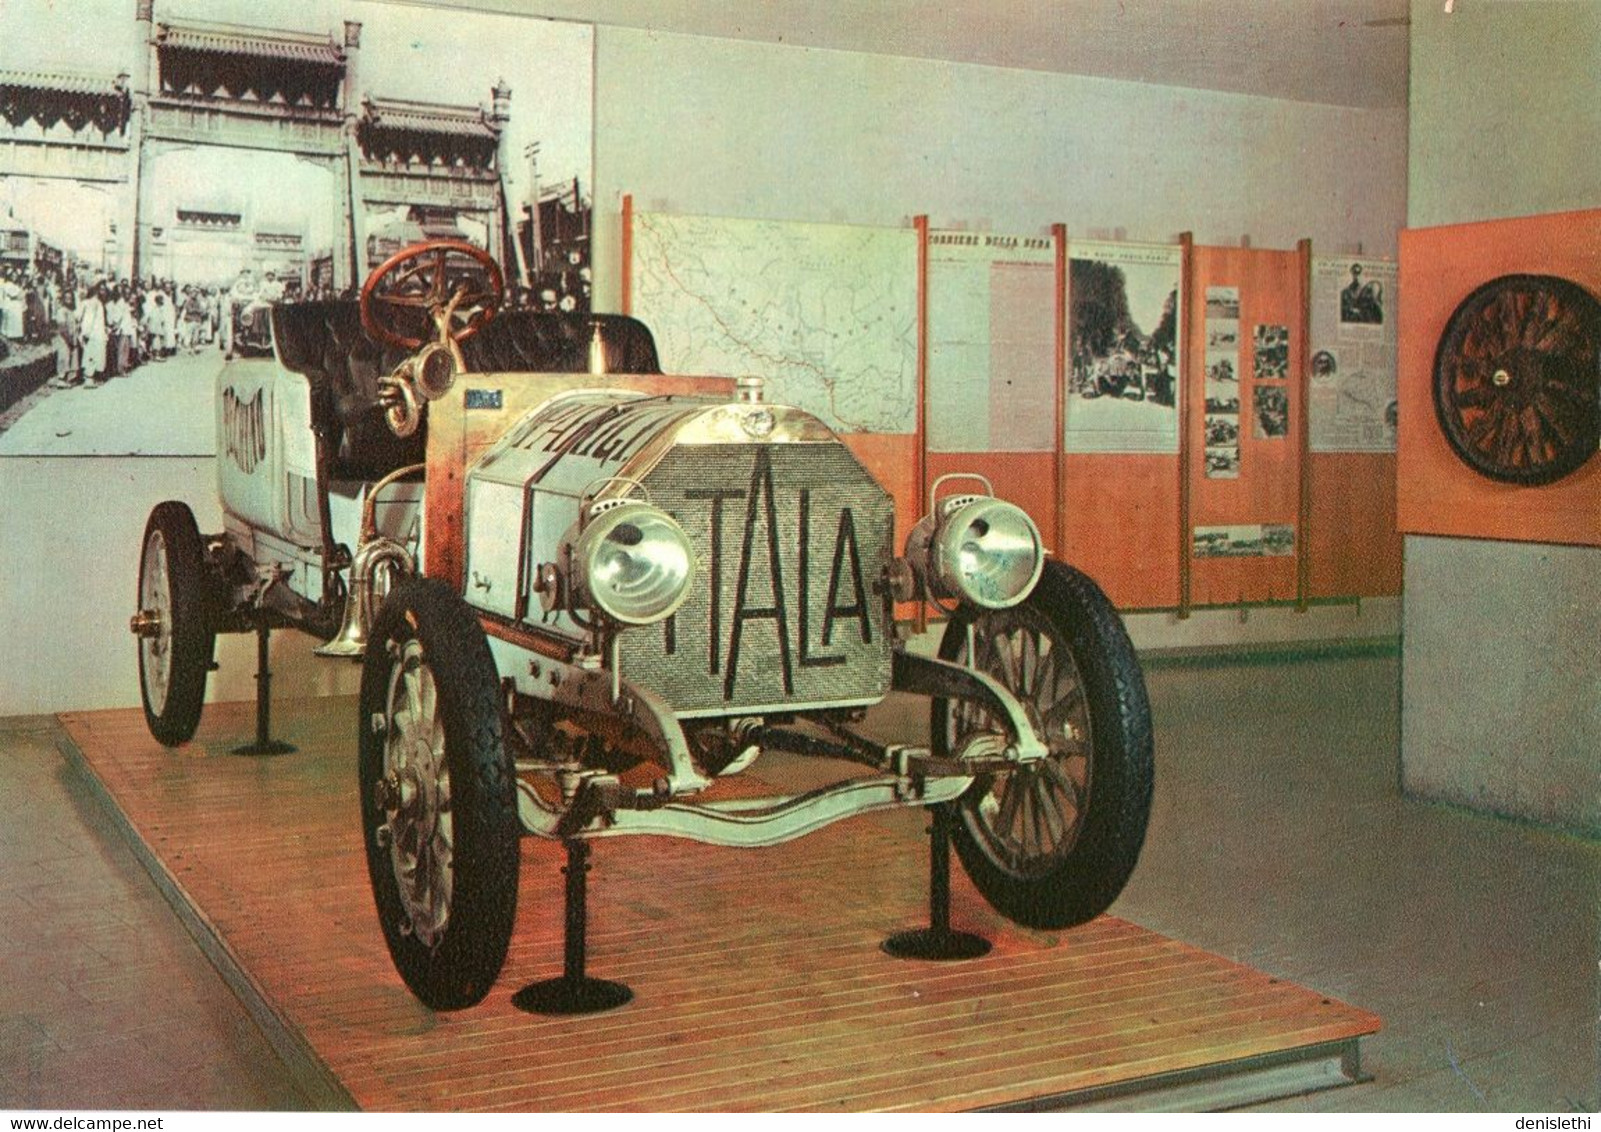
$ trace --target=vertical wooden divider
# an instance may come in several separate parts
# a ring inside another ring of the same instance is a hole
[[[1299,447],[1298,460],[1298,480],[1299,502],[1296,542],[1297,577],[1295,606],[1298,612],[1305,612],[1309,607],[1311,567],[1312,466],[1310,443],[1310,373],[1312,310],[1311,283],[1312,261],[1312,240],[1304,238],[1297,243],[1300,324],[1295,334],[1298,347],[1292,358],[1299,405],[1296,417],[1296,429]]]
[[[1201,403],[1204,409],[1204,380],[1196,382],[1196,373],[1204,373],[1204,356],[1198,359],[1190,345],[1191,330],[1195,316],[1194,285],[1195,273],[1193,232],[1180,233],[1181,267],[1179,338],[1182,361],[1178,378],[1180,406],[1178,457],[1179,575],[1179,599],[1177,617],[1186,620],[1191,614],[1191,560],[1193,541],[1191,511],[1191,446],[1195,428],[1196,388],[1201,388]]]
[[[917,237],[916,277],[916,402],[915,433],[913,449],[914,465],[913,482],[917,497],[913,513],[921,517],[929,492],[928,471],[929,463],[928,440],[928,394],[929,218],[925,213],[912,218]],[[928,625],[928,605],[920,599],[915,605],[914,626],[919,634],[926,632]]]
[[[1052,455],[1052,495],[1055,524],[1055,552],[1059,560],[1066,561],[1068,511],[1065,483],[1065,432],[1067,396],[1067,366],[1069,327],[1067,318],[1068,298],[1068,234],[1065,224],[1057,223],[1051,227],[1055,253],[1054,344],[1055,384],[1054,427]]]
[[[916,325],[916,432],[914,448],[915,465],[913,478],[918,497],[917,506],[921,509],[928,494],[928,383],[929,229],[928,215],[919,215],[912,219],[917,236]]]
[[[631,194],[624,194],[622,198],[620,246],[621,250],[621,267],[620,271],[621,291],[621,314],[632,315],[633,268],[632,263],[633,228],[633,199]]]

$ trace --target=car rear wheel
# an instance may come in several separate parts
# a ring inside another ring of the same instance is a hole
[[[503,739],[496,668],[484,633],[471,609],[448,587],[430,579],[410,579],[396,586],[375,617],[365,657],[360,699],[359,777],[366,856],[379,919],[395,966],[412,992],[433,1010],[472,1006],[486,995],[503,965],[515,919],[521,829],[517,814],[514,767]]]
[[[143,537],[138,587],[138,610],[131,625],[138,639],[138,660],[142,702],[149,731],[163,745],[174,746],[192,739],[201,716],[207,675],[213,661],[215,633],[208,620],[205,597],[207,583],[204,544],[190,508],[180,501],[165,501],[152,510]]]
[[[1118,614],[1094,582],[1074,568],[1050,561],[1034,591],[1024,603],[1008,610],[961,609],[948,624],[939,653],[943,659],[970,664],[999,681],[1019,699],[1050,754],[1038,763],[979,778],[956,803],[955,845],[969,875],[986,900],[1013,921],[1035,929],[1059,929],[1086,922],[1107,909],[1131,875],[1143,843],[1152,796],[1154,765],[1149,703],[1138,662]],[[935,700],[931,728],[937,752],[958,751],[963,735],[993,725],[986,712],[971,704]]]

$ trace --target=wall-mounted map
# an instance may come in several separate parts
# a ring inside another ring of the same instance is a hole
[[[914,230],[672,215],[664,213],[634,213],[632,312],[653,330],[663,368],[669,372],[731,376],[758,375],[766,380],[766,399],[803,408],[842,432],[911,433],[916,429],[917,236]]]

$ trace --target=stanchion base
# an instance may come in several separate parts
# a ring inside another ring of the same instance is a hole
[[[921,928],[895,933],[881,944],[882,951],[896,958],[941,961],[954,961],[978,958],[988,953],[993,945],[989,940],[971,933],[931,928]]]
[[[531,984],[513,995],[512,1002],[515,1007],[529,1013],[552,1015],[580,1015],[603,1012],[625,1005],[633,999],[633,993],[627,985],[612,981],[585,977],[571,978],[565,976]]]
[[[257,740],[231,749],[232,754],[248,756],[271,756],[292,753],[299,749],[292,744],[276,740]]]

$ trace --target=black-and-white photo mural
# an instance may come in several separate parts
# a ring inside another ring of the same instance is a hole
[[[1149,245],[1074,241],[1070,248],[1068,312],[1071,344],[1065,444],[1069,452],[1177,452],[1178,445],[1182,332],[1180,320],[1181,249],[1176,245]]]
[[[213,450],[213,385],[227,357],[272,350],[264,312],[273,302],[354,296],[372,269],[410,242],[437,237],[465,240],[489,253],[503,269],[509,305],[587,310],[590,291],[593,35],[589,25],[380,2],[196,0],[5,0],[0,50],[0,455],[210,454]]]

